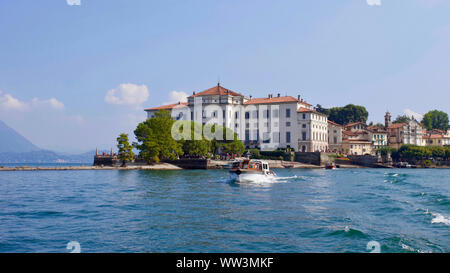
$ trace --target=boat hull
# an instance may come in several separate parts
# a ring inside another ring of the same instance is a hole
[[[267,174],[256,172],[240,172],[242,173],[236,172],[230,172],[230,178],[235,181],[240,182],[258,182],[267,180],[268,178],[275,177],[275,175],[273,174]]]

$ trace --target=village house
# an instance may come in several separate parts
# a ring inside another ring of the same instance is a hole
[[[424,132],[423,139],[425,146],[443,146],[450,145],[450,130],[445,131],[436,129],[431,129],[433,130],[428,130]]]
[[[324,114],[311,109],[300,107],[297,111],[297,115],[298,127],[300,131],[300,135],[298,141],[299,151],[304,152],[326,152],[328,149],[328,116]]]
[[[352,155],[364,155],[369,154],[369,155],[374,153],[372,143],[369,139],[369,133],[364,130],[353,131],[349,130],[342,131],[343,136],[342,145],[342,149],[344,153]]]
[[[371,139],[371,135],[365,122],[360,121],[358,122],[354,122],[344,125],[343,138],[342,143],[342,147],[345,153],[355,155],[359,155],[372,154],[373,150],[373,147]]]
[[[328,120],[328,144],[329,152],[338,153],[343,153],[342,145],[343,133],[343,126],[332,121]]]
[[[391,117],[388,111],[385,116],[385,125],[387,129],[388,135],[388,142],[389,146],[397,149],[406,144],[411,144],[419,146],[425,146],[425,142],[423,138],[423,134],[424,130],[421,124],[416,120],[412,117],[410,121],[403,123],[399,123],[391,124]]]
[[[367,129],[369,133],[369,140],[372,141],[374,151],[375,150],[376,150],[383,147],[388,145],[388,141],[387,132],[384,128],[377,127],[379,126],[371,125],[373,126],[368,126]]]

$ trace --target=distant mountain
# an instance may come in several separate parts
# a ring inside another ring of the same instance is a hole
[[[61,154],[47,150],[43,150],[36,146],[10,127],[0,120],[0,163],[93,163],[95,152],[95,150],[86,153],[73,155]]]
[[[95,151],[85,153],[76,155],[64,155],[56,153],[52,151],[44,150],[38,150],[40,151],[35,151],[19,153],[14,153],[8,152],[4,153],[0,153],[0,164],[3,163],[83,163],[92,164],[94,159]]]
[[[37,151],[40,149],[28,140],[13,129],[0,120],[0,153],[9,152],[17,153]]]

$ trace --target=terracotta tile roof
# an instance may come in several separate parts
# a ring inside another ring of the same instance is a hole
[[[367,129],[372,132],[379,133],[387,133],[387,131],[382,128],[378,127],[379,126],[371,125],[373,126],[369,126]]]
[[[326,114],[322,113],[319,112],[315,110],[302,107],[301,107],[296,111],[299,113],[313,113],[321,115],[327,116]]]
[[[291,96],[284,96],[282,97],[277,97],[255,98],[251,99],[245,103],[246,105],[253,104],[269,104],[278,103],[295,102],[299,102],[298,100]]]
[[[176,108],[180,108],[188,105],[188,103],[186,102],[180,102],[180,103],[165,105],[152,108],[145,109],[145,111],[160,110],[170,110]]]
[[[219,85],[213,87],[198,93],[194,94],[188,97],[204,96],[211,95],[218,95],[222,96],[226,95],[235,96],[243,96],[243,95],[233,91],[227,89]]]
[[[359,121],[358,122],[354,122],[346,124],[344,127],[349,127],[359,124],[367,125],[363,122]]]
[[[438,134],[430,134],[426,135],[423,135],[423,138],[426,139],[439,139],[444,138],[444,135]]]
[[[333,122],[329,120],[328,119],[328,123],[333,125],[336,126],[343,127],[343,126],[337,123]]]
[[[423,133],[430,134],[446,134],[447,132],[442,130],[436,129],[430,129],[432,130],[428,130]]]
[[[388,129],[395,129],[403,127],[405,124],[406,123],[395,123],[388,127]]]
[[[316,112],[314,110],[302,107],[301,107],[296,111],[300,113],[305,112],[303,113],[310,112]]]
[[[351,136],[357,136],[358,134],[354,132],[350,131],[344,131],[342,132],[344,135]]]
[[[313,106],[305,101],[301,100],[300,100],[299,103],[303,104],[309,107]]]

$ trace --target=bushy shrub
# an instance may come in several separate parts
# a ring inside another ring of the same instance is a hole
[[[415,160],[422,160],[427,159],[427,160],[431,158],[435,160],[447,159],[450,154],[450,147],[446,146],[441,147],[439,146],[426,147],[426,146],[407,145],[403,145],[397,152],[396,156],[398,159]],[[394,152],[393,157],[394,159]]]

